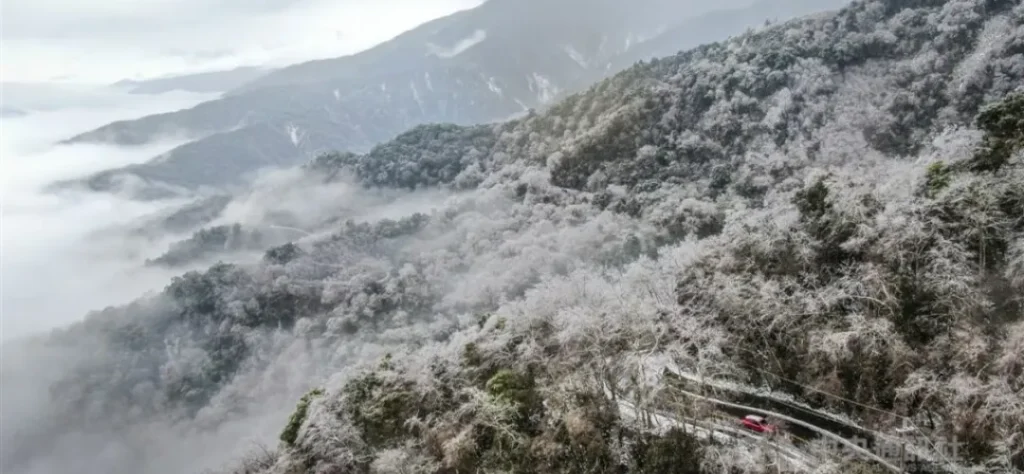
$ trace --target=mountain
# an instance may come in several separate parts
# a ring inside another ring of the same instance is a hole
[[[87,182],[94,189],[116,188],[119,175],[130,174],[146,180],[189,188],[237,183],[258,168],[300,163],[322,152],[336,149],[363,152],[415,125],[437,122],[471,124],[505,119],[579,90],[651,53],[637,48],[665,31],[700,31],[662,44],[673,42],[670,52],[742,32],[746,28],[763,23],[766,4],[753,6],[755,12],[734,18],[732,14],[701,18],[711,6],[664,0],[644,0],[637,4],[608,0],[596,3],[579,0],[560,0],[556,2],[492,0],[478,7],[431,22],[367,51],[348,57],[305,63],[271,72],[215,100],[186,110],[115,123],[70,139],[74,142],[109,141],[131,145],[145,143],[164,133],[176,133],[197,138],[152,162],[98,174]],[[814,4],[797,0],[793,9],[813,11],[845,3],[837,1]],[[730,0],[713,6],[723,8],[742,3]]]
[[[1024,404],[1024,116],[1024,4],[1002,0],[860,0],[834,13],[797,19],[637,65],[539,112],[505,122],[472,126],[420,125],[362,154],[340,151],[269,177],[233,197],[218,217],[235,216],[241,227],[214,229],[178,251],[204,253],[255,226],[290,218],[302,226],[295,241],[266,250],[258,260],[224,262],[173,279],[164,291],[96,312],[79,323],[3,351],[4,401],[0,468],[17,472],[175,473],[218,467],[259,441],[264,447],[228,466],[229,473],[708,473],[823,472],[872,474],[892,471],[1017,473],[1024,469]],[[786,435],[768,438],[736,431],[745,407],[784,415]],[[841,451],[836,439],[870,447]]]
[[[142,94],[158,94],[177,90],[202,93],[225,92],[236,88],[272,71],[271,69],[259,67],[239,67],[229,70],[208,72],[143,80],[123,80],[113,84],[114,87],[124,89],[131,93]]]

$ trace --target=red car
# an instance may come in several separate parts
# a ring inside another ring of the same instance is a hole
[[[751,430],[760,433],[766,433],[771,434],[776,432],[777,428],[776,426],[769,423],[766,418],[755,415],[748,415],[741,420],[742,425]]]

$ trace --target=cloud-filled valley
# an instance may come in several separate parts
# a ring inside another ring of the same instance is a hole
[[[112,120],[190,106],[208,97],[188,94],[172,94],[142,100],[112,91],[77,90],[68,95],[53,94],[27,100],[41,110],[22,117],[2,119],[2,141],[3,252],[4,256],[3,339],[23,336],[30,332],[57,327],[80,319],[89,311],[113,304],[123,304],[139,294],[162,285],[169,276],[166,272],[141,272],[136,265],[155,242],[133,241],[122,235],[103,234],[105,230],[124,225],[174,203],[142,203],[114,194],[100,194],[74,189],[49,194],[45,189],[55,181],[82,177],[92,172],[142,161],[182,142],[173,138],[143,147],[127,148],[105,145],[54,145],[69,134]]]

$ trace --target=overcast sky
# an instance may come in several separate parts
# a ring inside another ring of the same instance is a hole
[[[111,82],[126,78],[141,78],[229,68],[241,65],[280,65],[318,58],[340,56],[364,49],[428,20],[480,4],[483,0],[0,0],[1,39],[0,44],[0,73],[3,81],[40,81]]]

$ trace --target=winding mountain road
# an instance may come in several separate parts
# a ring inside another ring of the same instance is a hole
[[[812,453],[805,446],[794,444],[788,436],[765,436],[737,427],[734,416],[738,413],[757,414],[786,422],[793,428],[817,438],[827,439],[850,454],[900,474],[920,471],[920,466],[916,469],[888,456],[880,456],[870,448],[880,441],[901,447],[900,460],[911,455],[923,461],[928,473],[957,473],[968,472],[965,468],[950,461],[929,442],[931,449],[919,446],[905,438],[869,429],[836,415],[806,407],[798,406],[775,397],[720,381],[707,381],[683,372],[665,369],[659,379],[671,394],[709,404],[715,407],[717,413],[703,419],[685,417],[661,408],[639,407],[635,403],[614,397],[623,418],[638,421],[658,430],[673,428],[682,429],[704,439],[727,443],[743,443],[772,449],[791,469],[800,472],[812,472],[828,459],[819,459],[820,453]],[[693,389],[704,386],[719,391],[730,391],[743,396],[744,404],[722,399],[712,395],[698,393]],[[782,413],[781,407],[788,407],[789,413]]]

